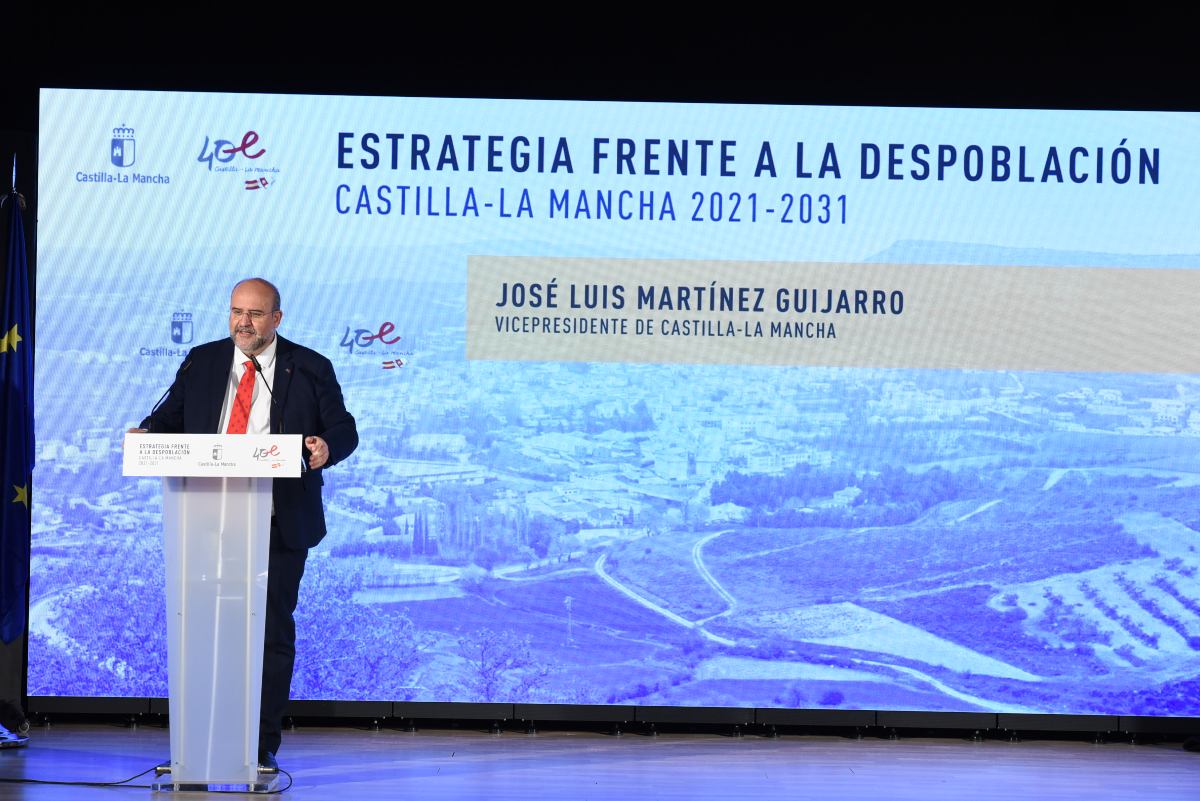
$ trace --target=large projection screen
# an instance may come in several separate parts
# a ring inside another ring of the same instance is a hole
[[[333,97],[45,90],[41,97],[36,456],[29,694],[154,697],[166,694],[159,483],[120,477],[121,432],[145,416],[193,345],[227,336],[228,293],[238,278],[265,275],[283,290],[282,335],[331,357],[362,436],[356,454],[324,475],[330,534],[311,554],[301,591],[295,698],[1200,715],[1200,386],[1196,379],[1200,333],[1200,118],[1196,114]]]

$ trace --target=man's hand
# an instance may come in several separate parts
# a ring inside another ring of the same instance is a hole
[[[147,433],[147,429],[137,428],[131,428],[127,430],[127,434],[134,434]]]
[[[304,441],[305,447],[309,449],[310,454],[308,462],[310,469],[317,469],[323,467],[327,462],[329,458],[329,450],[325,441],[320,436],[307,436]]]

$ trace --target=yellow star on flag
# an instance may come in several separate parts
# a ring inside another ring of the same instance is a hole
[[[17,343],[23,340],[18,333],[16,324],[14,324],[10,330],[0,338],[0,353],[5,352],[10,347],[15,353]]]
[[[24,504],[27,509],[29,508],[28,491],[28,485],[22,486],[13,485],[16,494],[12,502]]]

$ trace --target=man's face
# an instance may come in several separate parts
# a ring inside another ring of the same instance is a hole
[[[245,354],[257,356],[269,345],[282,318],[282,311],[273,310],[273,294],[270,289],[256,282],[250,281],[238,285],[234,290],[231,297],[230,320],[230,335],[235,345]]]

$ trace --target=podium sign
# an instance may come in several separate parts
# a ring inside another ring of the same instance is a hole
[[[130,434],[125,440],[124,471],[125,476],[163,476],[164,550],[167,580],[168,670],[171,754],[170,773],[153,786],[158,790],[217,790],[267,791],[273,788],[275,776],[259,776],[257,754],[273,478],[300,476],[303,439],[298,435],[188,435]]]
[[[123,476],[251,477],[295,477],[301,475],[302,437],[295,435],[145,434],[126,435],[123,457]]]

